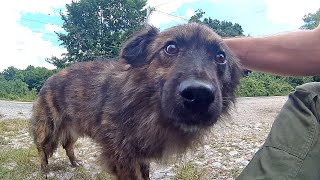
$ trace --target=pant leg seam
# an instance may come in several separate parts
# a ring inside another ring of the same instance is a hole
[[[283,151],[290,155],[291,155],[301,160],[303,160],[303,158],[302,158],[299,153],[296,152],[296,150],[290,148],[284,147],[286,146],[279,145],[275,144],[277,145],[266,145],[263,147],[269,147]],[[295,152],[290,152],[293,151]],[[299,154],[298,156],[297,154],[298,154]]]
[[[297,166],[296,170],[292,169],[292,179],[295,179],[300,171],[302,167],[303,163],[310,151],[313,144],[314,144],[316,133],[317,135],[317,130],[316,125],[317,127],[317,122],[314,122],[313,120],[311,121],[312,125],[311,129],[309,130],[308,145],[307,147],[306,145],[304,149],[306,150],[304,157],[300,163],[301,164],[297,164]],[[313,100],[313,99],[309,98],[308,97],[309,101]],[[311,104],[311,102],[308,103]]]
[[[316,118],[316,122],[315,122],[312,120],[311,119],[310,126],[312,127],[308,128],[308,134],[306,138],[306,142],[303,147],[304,148],[298,149],[297,149],[291,146],[292,147],[287,147],[277,143],[273,143],[274,145],[266,143],[265,146],[273,147],[279,149],[281,149],[289,154],[290,154],[303,160],[307,154],[309,152],[315,136],[315,128],[317,124],[318,120],[316,116],[314,115]],[[312,93],[308,95],[307,102],[308,108],[312,114],[310,105],[311,104],[315,96],[315,93]]]
[[[287,153],[297,158],[295,165],[289,171],[286,177],[286,179],[295,179],[299,172],[302,167],[303,163],[311,149],[311,148],[314,143],[317,130],[316,128],[317,122],[315,122],[312,120],[310,124],[310,126],[312,127],[308,128],[308,134],[306,138],[306,143],[303,148],[299,151],[297,149],[290,147],[286,147],[280,144],[273,144],[275,145],[268,144],[263,145],[266,147],[269,147],[277,149]]]

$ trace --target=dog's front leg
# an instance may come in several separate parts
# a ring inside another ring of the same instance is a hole
[[[114,163],[113,167],[111,167],[113,173],[117,180],[149,180],[149,163],[139,162],[120,162],[122,163],[116,162],[118,163]]]

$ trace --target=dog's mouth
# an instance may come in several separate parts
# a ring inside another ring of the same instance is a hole
[[[180,130],[184,131],[182,132],[187,132],[192,133],[197,132],[203,129],[209,128],[210,127],[218,121],[214,118],[207,119],[207,118],[204,119],[198,118],[195,116],[191,118],[184,118],[182,119],[180,118],[173,120],[174,126]]]
[[[193,126],[209,126],[215,123],[219,113],[214,110],[215,109],[209,108],[211,109],[207,109],[207,111],[196,112],[180,110],[180,113],[177,114],[177,118],[179,123],[182,123],[186,125]]]
[[[184,132],[189,133],[195,133],[201,130],[201,129],[203,129],[198,126],[190,125],[182,124],[178,124],[177,127]]]
[[[171,109],[170,113],[166,114],[168,118],[169,122],[168,123],[172,124],[174,127],[185,132],[191,133],[192,132],[196,132],[203,129],[206,129],[214,125],[218,120],[221,112],[220,108],[215,108],[215,106],[209,108],[208,111],[202,112],[197,112],[195,113],[184,108],[182,104],[179,105],[181,106],[178,105]]]

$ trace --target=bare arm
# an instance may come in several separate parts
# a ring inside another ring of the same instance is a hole
[[[255,38],[232,38],[224,40],[234,53],[239,57],[244,68],[269,73],[281,75],[295,75],[299,76],[306,75],[320,75],[320,25],[315,30],[302,30],[295,32],[291,32],[267,37]]]

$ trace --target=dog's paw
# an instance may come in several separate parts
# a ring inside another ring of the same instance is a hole
[[[72,168],[73,167],[78,167],[83,165],[83,162],[80,160],[75,160],[71,161]]]

